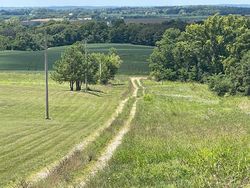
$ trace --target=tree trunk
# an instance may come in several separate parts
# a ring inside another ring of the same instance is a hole
[[[73,91],[74,89],[74,82],[72,81],[70,81],[70,91]]]
[[[82,82],[80,80],[78,84],[79,84],[79,92],[82,88],[80,87],[82,86]]]
[[[85,90],[88,91],[88,82],[87,73],[85,73]]]
[[[76,81],[76,91],[80,91],[81,89],[81,81]]]

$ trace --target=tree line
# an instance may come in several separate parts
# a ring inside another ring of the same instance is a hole
[[[54,71],[52,74],[52,79],[60,83],[68,82],[72,92],[74,89],[79,92],[82,88],[82,85],[85,84],[85,90],[89,90],[88,84],[94,84],[98,83],[103,84],[108,84],[109,80],[114,79],[115,75],[119,68],[122,61],[114,48],[111,48],[108,54],[100,53],[88,53],[86,43],[84,44],[81,42],[77,42],[66,49],[59,60],[55,62],[54,67]]]
[[[80,18],[89,17],[99,21],[109,19],[118,19],[122,17],[127,18],[149,18],[164,17],[174,15],[202,16],[209,16],[218,13],[222,15],[236,14],[241,15],[250,15],[250,10],[249,6],[245,5],[240,6],[226,5],[197,5],[195,6],[174,6],[142,7],[90,7],[55,7],[41,8],[43,7],[31,8],[0,8],[0,18],[8,18],[14,16],[18,17],[22,20],[34,19],[51,18],[64,18],[72,20],[76,20]]]
[[[236,16],[232,15],[226,16],[215,15],[208,18],[204,23],[198,24],[193,24],[186,27],[185,31],[181,31],[178,29],[168,29],[164,34],[162,39],[158,42],[154,51],[150,58],[150,62],[151,76],[158,80],[169,80],[192,81],[205,82],[209,84],[210,89],[216,92],[220,95],[230,94],[233,95],[237,94],[250,95],[250,22],[249,18],[242,16]]]
[[[83,23],[66,21],[53,21],[35,26],[25,26],[17,19],[11,19],[7,21],[0,22],[0,50],[42,50],[43,31],[46,30],[48,35],[48,46],[51,47],[70,45],[78,41],[86,40],[90,43],[107,43],[111,42],[116,43],[127,43],[145,45],[155,45],[156,41],[160,40],[165,30],[169,28],[177,28],[183,31],[187,23],[177,20],[168,21],[163,23],[147,24],[139,24],[133,23],[127,24],[122,20],[114,20],[110,26],[108,23],[101,21],[91,21]]]

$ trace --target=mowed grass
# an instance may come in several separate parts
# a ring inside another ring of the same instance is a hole
[[[163,84],[150,81],[143,81],[146,88],[146,95],[138,103],[138,107],[136,117],[133,122],[131,131],[128,133],[107,167],[94,178],[90,182],[87,187],[242,187],[250,184],[250,98],[236,97],[219,98],[207,90],[207,86],[193,83],[184,83],[164,82]]]
[[[96,52],[107,53],[109,49],[113,47],[116,48],[123,61],[123,63],[119,71],[120,74],[147,74],[149,70],[147,60],[152,52],[153,47],[135,45],[125,44],[89,44],[88,47],[89,52]],[[42,51],[0,51],[0,70],[16,70],[31,71],[35,71],[44,70],[44,55]],[[57,47],[48,49],[49,69],[51,70],[53,67],[53,63],[60,58],[62,53],[65,50],[66,46],[62,47]]]
[[[36,172],[56,161],[66,154],[77,144],[83,141],[88,135],[102,126],[113,114],[121,99],[128,95],[128,79],[121,76],[114,81],[115,85],[101,86],[91,86],[91,88],[99,91],[91,94],[80,92],[70,92],[67,84],[60,85],[50,80],[50,110],[51,120],[44,120],[44,78],[42,73],[9,72],[7,73],[0,73],[0,164],[0,187],[11,186],[21,181]]]
[[[104,130],[100,136],[93,142],[88,145],[83,151],[77,153],[71,158],[63,163],[64,164],[51,173],[49,177],[32,185],[31,188],[53,188],[72,187],[77,187],[78,182],[83,177],[90,173],[91,167],[98,159],[103,151],[104,151],[106,146],[110,143],[112,138],[119,132],[128,118],[133,104],[136,98],[130,98],[124,107],[123,111],[112,123],[108,128]]]

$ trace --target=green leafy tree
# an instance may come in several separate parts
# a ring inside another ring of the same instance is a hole
[[[245,89],[244,90],[244,91],[246,95],[250,95],[250,51],[248,51],[243,57],[241,61],[242,69],[243,84],[242,84]]]
[[[68,82],[70,86],[70,90],[73,91],[76,86],[76,91],[80,91],[82,88],[82,84],[86,84],[86,90],[88,90],[88,84],[95,84],[99,81],[102,84],[107,84],[109,80],[114,78],[122,61],[115,51],[112,48],[108,54],[96,53],[87,53],[85,46],[83,43],[78,42],[66,49],[61,58],[61,59],[56,62],[54,66],[54,71],[52,74],[52,78],[59,83]]]
[[[0,35],[0,50],[7,50],[7,47],[9,42],[8,38],[5,37]]]
[[[150,64],[151,74],[156,80],[162,80],[164,79],[186,81],[190,80],[202,82],[206,81],[210,81],[211,89],[215,91],[221,95],[227,93],[233,94],[242,93],[249,95],[248,88],[248,81],[249,81],[247,57],[244,56],[250,48],[250,20],[243,16],[232,16],[234,15],[224,16],[215,15],[210,17],[201,24],[192,24],[187,26],[185,31],[182,32],[174,29],[170,29],[165,32],[162,39],[158,42],[156,47],[149,60]]]
[[[122,62],[121,58],[120,58],[115,49],[110,49],[109,53],[107,54],[99,53],[95,53],[91,54],[92,58],[91,58],[93,62],[97,63],[99,66],[98,72],[96,76],[96,77],[102,85],[103,84],[107,84],[109,80],[114,79],[114,78],[117,73],[120,66]]]
[[[70,47],[66,49],[66,50],[63,54],[60,60],[57,61],[54,66],[54,73],[52,74],[52,78],[60,83],[67,82],[69,82],[70,86],[70,90],[73,91],[74,87],[75,84],[76,86],[76,91],[80,91],[81,89],[82,83],[86,82],[85,78],[88,73],[88,71],[91,72],[88,60],[89,62],[89,58],[88,55],[85,59],[85,50],[86,50],[83,44],[81,43],[76,43]]]
[[[168,29],[164,34],[162,40],[158,42],[156,47],[149,59],[150,64],[151,76],[155,78],[155,79],[159,81],[165,79],[171,80],[175,80],[176,78],[176,66],[177,66],[174,59],[173,49],[175,48],[176,44],[181,33],[181,31],[177,29]]]

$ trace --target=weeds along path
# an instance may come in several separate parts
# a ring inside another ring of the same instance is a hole
[[[60,166],[64,164],[64,162],[71,158],[78,152],[80,152],[84,150],[87,146],[93,142],[101,135],[104,130],[110,127],[115,120],[122,112],[126,104],[131,96],[128,96],[128,97],[120,102],[117,108],[110,118],[105,124],[105,125],[101,127],[94,132],[90,135],[81,143],[75,146],[68,154],[58,161],[57,161],[41,170],[41,171],[31,176],[26,180],[27,184],[32,185],[47,178],[48,177],[52,174],[52,172],[59,168]],[[135,83],[134,84],[134,79],[131,79],[134,88],[135,88],[133,93],[132,95],[134,96],[138,89]]]
[[[104,169],[105,166],[107,166],[108,161],[111,159],[114,153],[117,148],[122,142],[122,140],[126,133],[129,132],[131,123],[134,118],[136,113],[138,97],[137,96],[139,88],[140,87],[144,90],[140,80],[143,78],[137,77],[132,77],[130,78],[131,80],[134,88],[135,88],[132,96],[136,98],[135,102],[134,102],[128,118],[123,127],[118,133],[111,141],[104,150],[104,151],[97,160],[92,166],[89,171],[85,177],[77,186],[77,187],[82,188],[80,187],[85,187],[88,181],[95,176],[97,172]],[[137,84],[138,82],[138,86]]]

